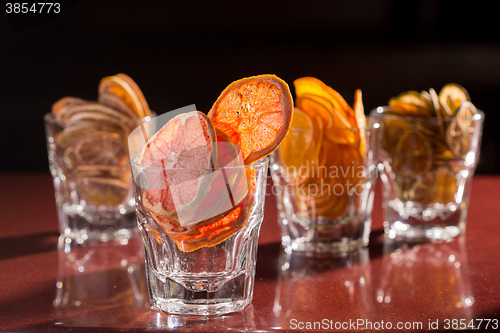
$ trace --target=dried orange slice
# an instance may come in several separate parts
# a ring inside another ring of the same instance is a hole
[[[142,92],[136,83],[130,77],[122,73],[120,73],[113,76],[109,76],[102,79],[100,82],[98,90],[99,96],[99,102],[104,104],[108,103],[112,107],[116,105],[107,98],[107,94],[114,95],[124,102],[130,109],[134,111],[137,117],[141,118],[152,115],[151,114],[149,107]]]
[[[212,107],[208,115],[215,127],[241,148],[245,164],[250,164],[273,152],[285,137],[290,127],[293,107],[293,101],[288,86],[283,80],[273,75],[260,75],[235,81],[225,88]]]
[[[160,216],[168,218],[183,216],[178,222],[182,225],[190,222],[189,211],[200,204],[203,197],[205,185],[203,179],[210,179],[199,174],[200,169],[210,170],[213,166],[216,159],[215,132],[212,124],[205,114],[197,111],[193,111],[179,115],[173,118],[163,127],[149,139],[140,155],[138,163],[148,166],[157,167],[158,171],[153,170],[145,173],[149,183],[156,184],[156,189],[147,189],[143,196],[144,206],[149,210]]]

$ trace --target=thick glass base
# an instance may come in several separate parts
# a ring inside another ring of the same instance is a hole
[[[61,230],[61,234],[68,238],[72,239],[79,244],[86,243],[108,242],[115,241],[121,243],[125,243],[138,232],[136,221],[136,215],[134,211],[130,211],[123,214],[118,212],[102,212],[95,212],[95,214],[90,214],[83,210],[77,210],[74,206],[68,206],[63,208],[59,215]]]
[[[438,226],[425,227],[419,226],[413,226],[409,224],[398,221],[391,224],[384,223],[385,231],[389,238],[403,238],[417,242],[424,241],[435,241],[446,240],[460,235],[465,229],[455,226],[442,227]]]
[[[88,243],[111,242],[117,242],[123,244],[127,243],[137,232],[137,228],[127,229],[123,228],[121,229],[109,231],[100,231],[84,229],[82,230],[77,230],[68,228],[63,231],[64,238],[65,237],[72,239],[79,244]]]
[[[253,276],[246,276],[243,274],[229,281],[216,283],[219,288],[213,292],[201,291],[195,291],[183,285],[170,280],[165,283],[157,284],[150,280],[151,284],[156,285],[155,293],[153,293],[151,301],[153,309],[172,314],[193,315],[200,315],[204,316],[219,315],[241,311],[252,301],[252,293],[249,293],[248,288],[252,288],[253,280]]]
[[[465,204],[458,205],[454,204],[443,205],[437,204],[430,207],[421,207],[409,202],[403,203],[397,199],[389,202],[385,208],[385,214],[384,229],[389,238],[395,239],[395,238],[418,242],[427,241],[437,241],[446,240],[457,236],[465,231],[467,208]]]
[[[364,247],[368,245],[371,223],[370,218],[350,219],[343,221],[340,219],[332,221],[320,221],[321,224],[316,223],[322,218],[317,218],[313,221],[281,220],[282,234],[282,244],[286,253],[297,252],[309,256],[341,256]]]

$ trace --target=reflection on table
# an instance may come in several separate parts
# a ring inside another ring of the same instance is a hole
[[[385,313],[396,312],[401,321],[415,321],[417,314],[423,323],[437,319],[465,319],[468,323],[472,317],[472,307],[474,303],[474,297],[472,297],[465,241],[466,236],[463,235],[452,241],[429,244],[411,245],[386,239],[384,244],[380,284],[377,286],[376,297],[379,309]]]
[[[292,323],[303,322],[320,322],[326,319],[331,319],[339,322],[352,320],[354,314],[360,318],[370,317],[374,308],[374,300],[372,296],[372,276],[370,264],[370,257],[368,249],[364,248],[344,257],[334,258],[312,258],[293,253],[288,255],[282,250],[279,256],[278,275],[273,310],[275,327],[290,328]],[[320,311],[310,311],[316,308]]]
[[[71,239],[60,236],[58,244],[58,275],[53,305],[58,315],[61,319],[58,324],[64,326],[86,326],[91,322],[93,327],[105,322],[108,327],[115,317],[116,325],[123,325],[121,316],[113,316],[113,312],[147,307],[149,302],[147,292],[142,240],[137,237],[130,239],[126,244],[114,243],[104,243],[88,245],[80,245]]]

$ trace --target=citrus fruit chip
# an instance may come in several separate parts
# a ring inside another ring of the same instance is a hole
[[[250,190],[250,185],[254,175],[254,169],[242,167],[244,165],[242,155],[239,147],[232,143],[227,141],[222,137],[217,135],[217,165],[210,174],[210,185],[207,189],[204,197],[193,218],[195,221],[201,221],[209,219],[231,210],[241,203],[247,196]]]
[[[304,94],[296,99],[296,103],[299,108],[310,115],[312,118],[317,117],[322,120],[323,124],[325,138],[329,139],[331,141],[339,143],[352,144],[355,142],[355,137],[354,133],[348,130],[342,131],[344,129],[350,129],[351,125],[341,116],[335,110],[329,101],[322,97],[309,94]]]
[[[472,125],[473,121],[473,118],[478,112],[472,103],[465,101],[461,105],[454,118],[448,127],[446,133],[446,141],[449,147],[456,157],[464,157],[470,150],[470,146],[473,139],[474,131],[475,127]]]
[[[56,101],[52,106],[52,112],[56,118],[63,120],[64,120],[64,118],[63,114],[70,108],[80,105],[84,105],[92,103],[92,102],[78,98],[74,97],[64,97]]]
[[[149,139],[140,155],[138,163],[146,166],[157,167],[144,171],[149,183],[156,184],[156,188],[146,190],[143,197],[145,207],[151,211],[163,217],[178,216],[191,210],[198,205],[203,197],[208,177],[203,177],[199,169],[211,170],[216,159],[215,132],[212,124],[205,114],[197,111],[177,115],[173,118]],[[193,222],[186,215],[184,220],[178,220],[181,225]]]
[[[100,94],[98,98],[99,103],[105,105],[121,112],[125,115],[132,119],[137,119],[138,116],[136,112],[128,105],[127,105],[125,101],[118,96],[110,93],[105,92],[101,94]]]
[[[260,75],[235,81],[225,88],[212,107],[207,116],[213,121],[214,127],[226,135],[231,141],[240,147],[246,164],[250,164],[266,156],[275,150],[287,134],[291,123],[293,104],[292,98],[287,84],[277,76],[271,75]]]
[[[289,132],[280,145],[279,150],[279,155],[285,170],[284,171],[289,181],[294,184],[300,184],[307,178],[308,170],[307,164],[312,163],[312,159],[307,155],[314,152],[312,148],[314,137],[313,123],[310,117],[299,109],[295,108],[293,112],[292,124]]]
[[[317,214],[319,214],[325,218],[330,219],[335,219],[340,217],[344,215],[348,208],[349,201],[349,197],[346,193],[335,197],[335,200],[330,201],[332,204],[327,207],[316,211]]]
[[[137,125],[136,121],[119,111],[95,102],[89,102],[81,105],[76,105],[74,104],[70,107],[68,107],[58,113],[58,117],[71,125],[74,124],[83,125],[88,127],[93,126],[108,126],[123,130],[125,137],[131,130],[131,129]]]
[[[333,109],[333,105],[326,99],[320,96],[309,94],[304,94],[299,97],[297,97],[295,101],[297,108],[308,114],[312,118],[317,118],[321,120],[324,128],[330,128],[334,126],[334,118],[330,109],[334,110]]]
[[[395,173],[402,176],[416,176],[425,172],[431,168],[432,164],[432,149],[428,140],[421,132],[413,130],[407,130],[399,140],[393,156],[392,168]]]
[[[460,85],[455,83],[449,83],[444,86],[439,93],[439,97],[440,101],[448,107],[451,113],[450,115],[455,115],[463,101],[470,101],[470,97],[466,89]]]
[[[366,119],[363,108],[361,89],[355,92],[354,110],[346,102],[339,93],[316,78],[306,77],[294,81],[296,96],[297,109],[308,116],[308,126],[313,126],[306,139],[294,134],[294,120],[292,120],[292,129],[279,148],[280,154],[284,168],[288,165],[308,171],[298,173],[298,182],[289,181],[294,187],[294,199],[302,217],[315,219],[319,217],[329,220],[338,218],[345,214],[352,197],[357,195],[348,187],[358,184],[362,177],[358,173],[357,167],[363,167],[366,150]],[[293,117],[299,119],[304,118],[301,113],[295,112]]]
[[[106,77],[101,80],[98,89],[98,94],[105,97],[98,100],[103,103],[109,103],[109,98],[104,94],[109,94],[117,96],[120,99],[125,102],[128,107],[134,111],[137,117],[141,118],[152,115],[142,92],[138,86],[130,77],[122,73],[120,73],[113,76]],[[111,108],[116,105],[114,103],[110,103]]]
[[[294,81],[296,97],[299,98],[304,94],[310,94],[322,97],[331,102],[334,108],[335,115],[338,122],[334,126],[339,128],[344,126],[346,127],[355,126],[355,120],[351,111],[352,110],[343,97],[336,91],[318,79],[313,77],[304,77]]]
[[[219,244],[226,239],[238,231],[244,226],[245,218],[242,206],[238,206],[227,215],[216,221],[196,228],[195,231],[190,234],[177,235],[174,239],[180,249],[186,252],[190,252],[198,249],[204,246],[210,247]]]
[[[195,225],[185,227],[179,226],[179,224],[167,218],[151,213],[151,215],[169,237],[174,240],[180,250],[187,252],[191,252],[205,246],[210,247],[217,245],[241,229],[245,224],[247,213],[252,207],[251,196],[247,196],[245,200],[229,211]]]
[[[471,126],[473,119],[474,116],[478,114],[477,110],[473,104],[467,101],[465,101],[461,103],[461,104],[455,115],[456,122],[459,128],[463,131],[467,131]]]
[[[432,115],[430,110],[433,110],[432,102],[424,97],[416,91],[408,91],[401,94],[396,97],[391,98],[389,102],[390,108],[397,113],[401,115],[408,116],[417,116],[428,117]]]
[[[76,165],[100,165],[104,166],[126,164],[128,161],[128,155],[126,147],[126,142],[122,136],[112,132],[96,131],[84,136],[82,136],[75,141],[73,147],[72,147]]]
[[[362,92],[359,88],[355,91],[353,107],[355,115],[356,123],[356,130],[359,136],[359,150],[362,156],[365,156],[366,150],[366,128],[367,124],[366,117],[364,113],[364,108],[362,100]]]
[[[127,137],[133,128],[138,125],[138,118],[149,113],[149,109],[142,93],[131,78],[123,74],[119,74],[113,77],[104,78],[100,84],[100,102],[90,101],[74,97],[64,97],[55,102],[52,106],[52,113],[59,125],[58,132],[55,136],[55,149],[61,158],[61,166],[72,172],[75,176],[78,195],[90,205],[103,206],[115,206],[124,204],[130,194],[131,186],[131,179],[128,162]]]
[[[444,124],[444,119],[446,119],[449,115],[449,114],[442,105],[436,92],[433,88],[429,88],[429,93],[433,107],[435,115],[437,119],[437,124],[439,133],[438,133],[442,138],[443,136],[445,131]]]
[[[239,146],[231,142],[231,140],[222,132],[216,129],[215,130],[216,134],[217,154],[217,159],[215,162],[215,167],[220,167],[218,168],[227,167],[241,166],[244,164],[241,150]]]
[[[129,182],[125,182],[120,180],[107,177],[96,177],[76,176],[76,185],[79,193],[88,204],[99,206],[115,206],[123,203],[127,196],[129,191]]]
[[[410,199],[415,202],[425,205],[429,204],[438,203],[446,204],[454,201],[454,197],[457,187],[457,181],[454,173],[450,171],[447,167],[441,167],[428,172],[419,180],[413,185],[410,191]]]

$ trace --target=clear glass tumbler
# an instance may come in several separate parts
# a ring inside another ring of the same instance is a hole
[[[135,188],[137,219],[145,247],[146,263],[150,300],[153,309],[173,314],[208,315],[218,315],[241,310],[252,301],[258,239],[260,228],[263,218],[268,159],[264,158],[251,165],[239,165],[210,169],[191,169],[152,167],[139,164],[137,155],[130,161]],[[175,207],[169,216],[161,215],[155,208],[157,204],[152,204],[152,197],[161,198],[162,205],[171,205]],[[186,210],[181,201],[183,193],[192,193],[197,190],[196,198]]]
[[[137,231],[133,190],[129,166],[129,156],[127,139],[130,132],[125,128],[108,123],[85,119],[67,121],[56,119],[51,112],[44,116],[49,165],[53,180],[55,192],[55,197],[61,234],[75,240],[79,243],[95,241],[126,241]]]
[[[456,236],[465,231],[471,184],[479,156],[484,114],[472,107],[475,113],[460,112],[457,117],[413,117],[394,114],[389,107],[380,107],[372,111],[371,115],[379,119],[381,124],[380,173],[383,185],[384,226],[386,234],[391,238],[402,238],[415,241],[442,240]]]
[[[342,255],[350,251],[364,247],[368,244],[371,225],[371,212],[373,204],[374,186],[377,176],[378,146],[379,125],[368,118],[369,125],[363,128],[324,128],[320,126],[306,127],[292,127],[284,141],[271,157],[271,172],[274,184],[273,191],[277,198],[278,217],[282,233],[282,244],[286,252],[295,251],[310,255]]]

